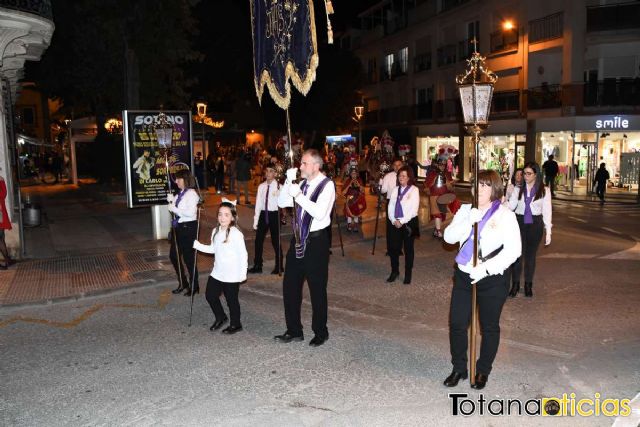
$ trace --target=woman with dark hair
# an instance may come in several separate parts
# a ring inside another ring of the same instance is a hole
[[[533,297],[532,284],[535,271],[537,249],[543,236],[543,229],[545,233],[545,245],[548,246],[551,242],[552,215],[551,192],[546,190],[543,181],[540,166],[534,162],[527,162],[524,167],[524,186],[514,189],[509,201],[509,207],[515,211],[519,226],[522,243],[522,257],[513,264],[512,278],[513,282],[510,292],[510,297],[515,297],[519,291],[522,268],[522,263],[524,262],[525,297]]]
[[[521,253],[521,244],[518,225],[514,213],[501,203],[503,192],[502,180],[495,170],[483,170],[478,173],[478,207],[474,208],[469,204],[462,205],[444,232],[444,240],[451,244],[460,243],[460,250],[455,259],[456,265],[450,307],[450,348],[453,371],[444,382],[445,387],[455,387],[461,379],[467,379],[467,329],[470,323],[472,284],[477,284],[477,299],[482,336],[480,356],[477,362],[477,372],[473,388],[480,389],[485,387],[498,349],[500,337],[500,322],[501,311],[508,294],[509,286],[508,268]],[[475,267],[473,260],[474,243],[473,238],[473,226],[478,222],[478,259]]]
[[[403,283],[407,285],[411,283],[414,257],[414,239],[419,236],[418,212],[420,200],[419,189],[414,185],[415,179],[411,167],[403,166],[397,171],[397,186],[392,190],[388,205],[388,218],[392,226],[389,232],[389,254],[391,262],[391,273],[386,282],[393,283],[399,275],[399,256],[402,249],[404,249],[405,263],[405,274]]]
[[[200,199],[198,193],[194,190],[195,184],[195,179],[188,170],[181,170],[175,173],[175,181],[180,191],[178,195],[169,194],[167,198],[169,211],[174,214],[172,222],[172,233],[170,253],[170,259],[178,276],[179,286],[171,292],[177,294],[185,290],[184,296],[191,296],[191,283],[195,284],[192,292],[199,293],[198,272],[194,269],[195,261],[195,253],[192,247],[193,241],[197,239],[198,206]],[[191,281],[187,281],[187,271]]]
[[[505,196],[504,198],[507,205],[512,194],[514,189],[521,186],[524,182],[523,177],[523,168],[517,168],[514,172],[507,187]]]

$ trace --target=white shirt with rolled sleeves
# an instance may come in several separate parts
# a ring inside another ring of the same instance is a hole
[[[179,216],[179,223],[188,222],[197,220],[197,211],[200,198],[197,192],[193,189],[188,189],[183,196],[178,206],[175,206],[175,201],[177,201],[178,196],[174,197],[173,202],[169,203],[168,210]]]
[[[412,185],[400,202],[403,212],[403,218],[395,218],[395,211],[396,201],[398,197],[398,192],[400,187],[397,186],[391,190],[389,202],[387,209],[388,210],[387,214],[390,221],[392,223],[397,219],[403,224],[405,224],[418,215],[420,200],[419,190],[416,186]]]
[[[545,231],[547,235],[551,235],[552,223],[552,210],[551,193],[547,187],[544,197],[540,199],[533,200],[530,204],[532,215],[542,215]],[[519,199],[520,187],[516,187],[511,194],[509,201],[509,208],[515,211],[515,214],[520,215],[524,215],[525,205],[525,195],[523,195],[521,199]],[[527,189],[527,194],[529,194],[529,190]]]
[[[390,200],[392,189],[398,186],[397,179],[397,173],[394,171],[392,171],[387,173],[384,177],[380,179],[381,192],[386,195],[387,200]]]
[[[194,249],[206,253],[215,255],[215,259],[212,272],[210,276],[219,281],[229,283],[238,283],[243,282],[247,279],[248,255],[245,244],[244,235],[236,226],[230,227],[228,242],[223,242],[226,238],[226,230],[221,230],[215,235],[215,227],[211,236],[211,245],[205,245],[197,241],[194,242]]]
[[[331,214],[335,199],[335,187],[333,182],[328,182],[320,194],[316,202],[312,202],[310,198],[316,188],[325,178],[324,174],[320,173],[317,177],[312,180],[307,182],[309,186],[305,195],[301,192],[295,199],[296,203],[300,205],[304,211],[308,213],[313,218],[310,228],[310,232],[320,230],[329,226],[331,222]],[[281,188],[278,199],[278,206],[284,208],[293,206],[293,198],[289,194],[290,181],[287,179]]]
[[[255,209],[253,227],[257,228],[260,215],[263,215],[267,188],[269,192],[268,205],[268,211],[277,211],[278,209],[279,186],[277,181],[273,180],[270,184],[265,181],[260,184],[257,189]]]
[[[489,275],[497,275],[502,273],[510,267],[522,253],[522,249],[519,226],[514,213],[507,206],[501,205],[484,226],[479,239],[481,253],[486,256],[496,250],[502,245],[502,249],[497,255],[483,263],[478,264],[485,267]],[[471,204],[464,204],[460,208],[449,225],[444,232],[444,240],[450,244],[460,243],[460,245],[464,244],[472,231],[473,225],[470,214],[471,210]],[[459,269],[467,273],[471,272],[473,268],[473,257],[466,265],[458,265]],[[473,245],[473,235],[466,244]]]

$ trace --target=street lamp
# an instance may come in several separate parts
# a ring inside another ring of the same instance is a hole
[[[474,183],[473,206],[478,208],[478,184],[480,135],[488,126],[492,95],[497,76],[485,67],[485,59],[477,51],[477,41],[474,39],[474,51],[471,58],[467,60],[468,67],[465,73],[456,77],[456,83],[458,84],[465,129],[473,135],[473,142],[475,150],[474,167]],[[471,324],[469,361],[470,365],[470,377],[471,385],[475,384],[476,362],[477,308],[477,286],[474,282],[472,286]],[[478,264],[478,223],[474,223],[473,230],[474,235],[473,266]]]
[[[207,191],[209,178],[208,175],[208,168],[206,162],[207,154],[208,150],[205,143],[205,122],[207,110],[207,103],[203,101],[196,103],[197,110],[197,114],[201,124],[202,140],[202,147],[203,157],[202,161],[205,162],[204,168],[204,187]]]
[[[361,153],[362,149],[362,129],[361,120],[364,114],[364,106],[360,105],[358,105],[354,107],[354,113],[357,119],[359,127],[358,142],[358,152]]]

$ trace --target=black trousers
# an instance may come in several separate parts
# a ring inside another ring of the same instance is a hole
[[[516,282],[520,281],[522,266],[524,262],[524,281],[532,284],[535,271],[537,251],[542,238],[544,227],[542,216],[540,215],[533,216],[533,224],[524,224],[524,215],[516,215],[520,230],[522,246],[522,256],[516,260],[512,266],[512,280]]]
[[[313,233],[308,237],[304,258],[298,259],[295,255],[295,239],[292,239],[286,258],[286,263],[283,281],[283,295],[287,332],[295,337],[304,333],[301,321],[301,309],[304,280],[308,282],[312,308],[312,329],[315,335],[321,338],[328,338],[327,319],[327,290],[329,255],[329,243],[327,230],[323,229]]]
[[[171,239],[170,258],[182,287],[190,287],[191,283],[194,282],[194,289],[199,289],[198,274],[197,268],[195,271],[195,277],[191,277],[194,271],[195,257],[195,251],[192,246],[197,237],[197,221],[188,221],[190,222],[179,223],[173,230],[175,237]],[[178,251],[180,255],[180,261],[178,258]]]
[[[206,290],[206,298],[214,314],[216,320],[219,320],[225,317],[225,313],[219,298],[223,292],[226,300],[230,315],[230,326],[241,326],[240,317],[241,314],[239,300],[238,296],[240,283],[234,283],[222,282],[210,276],[209,277]]]
[[[596,189],[596,193],[600,200],[604,200],[605,193],[606,189],[606,181],[604,182],[597,182]]]
[[[477,283],[477,299],[482,337],[480,351],[480,356],[477,362],[477,372],[489,375],[492,369],[492,365],[498,351],[500,336],[500,327],[499,323],[502,309],[507,297],[509,288],[507,274],[488,276]],[[467,372],[468,329],[471,319],[471,280],[468,274],[460,270],[456,267],[454,275],[454,286],[452,292],[450,310],[450,342],[451,360],[454,371],[461,373]]]
[[[263,251],[264,241],[268,230],[270,232],[271,240],[276,259],[275,266],[277,269],[279,265],[282,265],[282,251],[280,247],[279,232],[279,211],[268,211],[269,220],[269,224],[266,223],[264,211],[260,214],[257,231],[256,230],[254,261],[254,266],[262,267],[263,263]]]
[[[392,272],[399,272],[399,258],[401,250],[404,249],[405,265],[405,275],[411,275],[414,261],[414,247],[415,237],[412,237],[409,233],[406,226],[404,225],[399,228],[396,227],[388,220],[389,236],[389,253],[391,264],[391,268]],[[416,227],[417,225],[417,217],[416,219]]]

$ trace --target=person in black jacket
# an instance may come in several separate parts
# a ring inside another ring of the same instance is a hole
[[[554,155],[549,155],[548,160],[543,163],[542,168],[544,172],[545,184],[550,190],[552,198],[555,198],[555,179],[559,172],[558,163],[554,159]]]
[[[610,173],[606,170],[604,161],[602,162],[599,167],[597,171],[593,182],[596,187],[596,192],[600,200],[601,205],[605,202],[604,195],[605,194],[607,181],[610,179]]]

